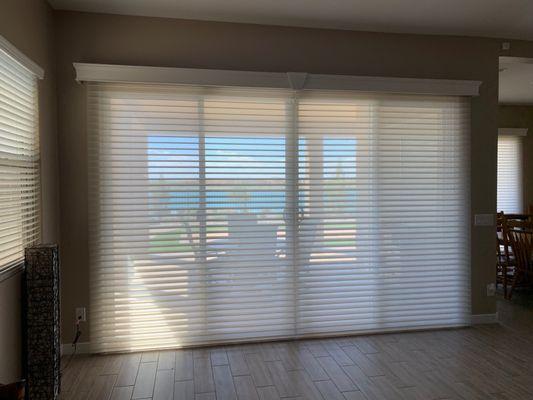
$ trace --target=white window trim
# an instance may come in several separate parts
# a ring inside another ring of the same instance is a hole
[[[39,79],[44,79],[45,74],[44,69],[37,64],[19,50],[12,44],[6,39],[0,35],[0,51],[2,51],[21,64],[25,68],[33,74]]]
[[[353,90],[357,91],[413,94],[467,96],[478,96],[481,81],[461,80],[407,78],[337,75],[311,74],[303,72],[263,72],[162,67],[99,64],[73,63],[76,73],[76,80],[80,82],[93,82],[181,84],[188,85],[213,86],[263,87],[267,88],[315,90]]]

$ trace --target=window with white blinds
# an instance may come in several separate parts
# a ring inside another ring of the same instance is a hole
[[[523,213],[522,175],[522,137],[511,135],[499,135],[498,140],[497,181],[497,211],[508,213]]]
[[[0,48],[0,210],[0,272],[21,263],[24,256],[24,248],[39,241],[40,237],[40,200],[38,114],[37,77],[7,53]]]
[[[463,325],[470,323],[469,288],[468,100],[458,97],[385,95],[349,93],[92,83],[88,84],[91,212],[91,343],[95,352],[174,347],[218,342]]]

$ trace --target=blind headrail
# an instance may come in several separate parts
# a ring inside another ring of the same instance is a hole
[[[0,35],[0,50],[22,65],[26,69],[34,75],[39,79],[44,79],[44,71],[42,67],[41,67],[28,57],[19,50],[12,44],[6,39]]]
[[[163,67],[99,64],[83,63],[74,63],[77,82],[147,83],[156,84],[174,84],[208,86],[222,86],[255,87],[300,90],[338,90],[435,95],[478,96],[481,81],[463,80],[431,79],[366,76],[311,74],[303,72],[266,72]]]

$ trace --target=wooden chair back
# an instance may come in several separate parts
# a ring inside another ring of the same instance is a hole
[[[507,216],[502,212],[498,212],[496,221],[497,235],[497,253],[499,262],[504,261],[509,261],[509,247],[507,229]]]
[[[511,248],[508,240],[507,225],[506,221],[507,219],[506,215],[502,212],[498,212],[496,222],[496,272],[496,279],[495,281],[497,289],[501,285],[503,292],[504,298],[508,298],[508,288],[511,283],[513,275],[513,269],[511,253]]]
[[[530,217],[525,219],[508,219],[505,221],[506,225],[506,231],[515,270],[510,295],[516,286],[521,286],[531,284],[531,277],[533,273],[533,223]]]

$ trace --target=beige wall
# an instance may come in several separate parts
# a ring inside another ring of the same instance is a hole
[[[533,106],[521,106],[501,105],[498,111],[498,123],[500,128],[528,128],[528,135],[523,138],[523,184],[524,206],[526,211],[529,205],[533,205]]]
[[[177,20],[68,12],[58,12],[58,87],[60,115],[59,126],[61,170],[61,220],[63,267],[63,326],[67,331],[67,340],[76,306],[89,306],[87,228],[87,206],[86,107],[84,86],[75,82],[72,62],[86,62],[267,71],[302,71],[313,73],[391,76],[429,78],[471,79],[483,81],[481,96],[472,99],[471,170],[471,213],[494,213],[496,205],[497,92],[499,41],[487,39],[370,33]],[[472,304],[475,315],[495,312],[494,299],[486,297],[486,284],[493,280],[494,236],[491,227],[472,227]],[[518,48],[530,50],[529,44],[517,43]],[[90,339],[86,334],[82,341]]]
[[[57,136],[55,64],[53,26],[53,12],[44,0],[0,0],[0,34],[44,69],[47,77],[39,83],[40,127],[42,181],[43,241],[50,242],[59,240],[59,210]],[[11,382],[21,377],[21,366],[20,274],[0,283],[0,382]]]

